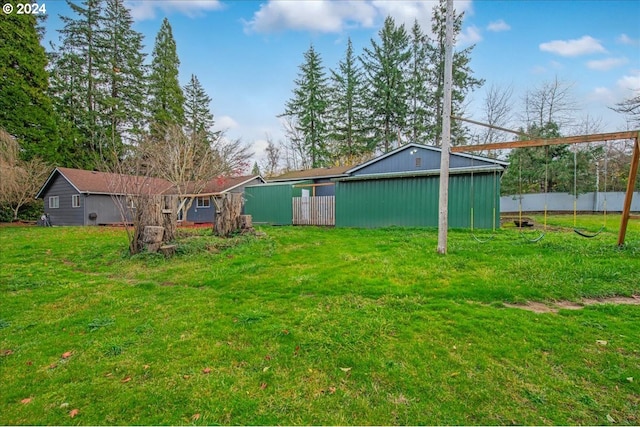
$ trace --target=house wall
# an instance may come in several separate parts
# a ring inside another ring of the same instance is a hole
[[[393,226],[418,227],[438,227],[439,176],[422,176],[414,177],[344,181],[336,182],[336,227],[358,227],[369,228]],[[473,191],[471,184],[471,176],[467,174],[450,175],[448,218],[450,228],[469,228],[471,224],[471,209],[473,196],[474,228],[486,228],[499,227],[499,175],[491,173],[475,173],[473,179]]]
[[[43,194],[44,206],[44,212],[50,216],[51,225],[84,225],[85,200],[84,196],[79,194],[73,186],[64,178],[60,174],[56,174],[46,193]],[[59,200],[59,208],[49,208],[49,197],[58,196]],[[80,195],[80,207],[72,208],[72,195]]]
[[[187,212],[187,221],[191,221],[197,223],[214,223],[216,218],[216,208],[214,196],[210,196],[210,208],[198,208],[196,199],[195,198],[190,208]],[[246,186],[260,185],[264,182],[258,178],[255,178],[240,186],[236,187],[228,192],[236,194],[240,193],[244,193]],[[243,214],[245,209],[243,205]]]
[[[99,194],[93,195],[90,194],[85,197],[86,206],[84,218],[84,225],[118,224],[123,222],[123,218],[117,205],[112,196]],[[96,219],[94,220],[88,219],[91,213],[96,213]],[[123,201],[123,207],[127,208],[126,201]],[[125,220],[129,221],[130,217]]]
[[[412,148],[408,147],[407,149],[398,152],[386,158],[377,161],[354,172],[353,175],[361,175],[403,172],[432,170],[440,168],[440,161],[441,155],[439,151],[416,147]],[[489,161],[485,161],[481,159],[471,158],[454,154],[450,154],[450,169],[475,166],[496,165]],[[416,163],[417,158],[421,159],[419,167]],[[414,149],[415,153],[411,154]]]
[[[319,186],[315,187],[315,196],[335,196],[335,185],[325,185],[323,186]],[[314,184],[327,183],[332,183],[331,178],[324,178],[322,179],[315,179],[311,182]],[[312,187],[308,187],[310,194],[313,194],[313,190]]]

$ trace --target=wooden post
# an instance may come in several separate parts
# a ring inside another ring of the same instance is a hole
[[[440,176],[439,199],[438,243],[437,252],[440,254],[447,254],[448,212],[449,157],[450,156],[451,126],[452,70],[452,61],[453,55],[452,51],[453,29],[453,0],[447,0],[446,5],[446,33],[444,79],[444,100],[442,122],[442,136],[441,153]]]
[[[628,222],[630,217],[630,213],[634,189],[635,183],[637,178],[638,168],[640,161],[640,130],[635,138],[634,148],[631,163],[626,192],[620,226],[618,241],[618,246],[622,247],[624,244]]]

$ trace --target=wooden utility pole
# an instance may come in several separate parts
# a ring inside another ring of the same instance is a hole
[[[444,96],[442,122],[442,135],[440,171],[439,202],[438,239],[437,253],[442,254],[447,254],[448,216],[449,159],[450,155],[451,131],[452,78],[452,70],[453,54],[452,50],[453,32],[453,0],[447,0],[446,5],[446,30],[445,53],[444,80]]]

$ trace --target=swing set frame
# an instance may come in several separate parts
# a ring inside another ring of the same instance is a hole
[[[640,220],[640,215],[631,215],[631,206],[634,192],[634,188],[638,175],[638,167],[640,164],[640,130],[584,135],[546,139],[534,139],[519,141],[503,142],[473,145],[458,146],[450,148],[450,152],[465,152],[506,149],[533,147],[556,145],[586,143],[606,141],[629,140],[634,140],[633,151],[624,202],[617,244],[620,248],[624,245],[628,223],[630,219]],[[454,118],[485,126],[488,125],[457,117]],[[499,128],[499,129],[519,134],[521,133]]]

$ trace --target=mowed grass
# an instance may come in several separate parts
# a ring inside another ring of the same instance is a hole
[[[450,231],[448,256],[436,255],[437,229],[328,229],[308,227],[264,227],[259,236],[242,236],[223,242],[203,230],[181,237],[178,255],[170,259],[148,254],[128,257],[123,229],[61,227],[0,227],[0,424],[68,425],[125,424],[261,425],[516,424],[549,424],[634,425],[640,424],[640,306],[606,304],[542,314],[505,307],[504,303],[545,302],[640,295],[640,226],[631,221],[624,249],[616,248],[618,216],[609,215],[607,230],[592,240],[573,234],[571,217],[549,217],[550,230],[539,243],[528,243],[514,228],[502,228],[489,243],[479,243],[465,230]],[[597,231],[603,218],[580,216],[581,225]]]

